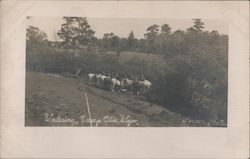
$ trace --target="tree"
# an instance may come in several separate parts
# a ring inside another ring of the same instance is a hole
[[[105,33],[103,37],[103,46],[105,50],[107,50],[111,48],[112,37],[113,38],[114,37],[114,33]]]
[[[37,53],[46,46],[47,46],[47,36],[45,32],[41,31],[38,27],[30,26],[29,26],[26,31],[27,50],[29,50],[29,53],[35,54]]]
[[[176,31],[172,33],[169,37],[166,49],[167,54],[165,54],[167,59],[170,56],[176,56],[180,54],[184,54],[187,50],[188,46],[187,48],[186,37],[187,37],[184,31],[180,30],[176,30]]]
[[[45,32],[41,31],[38,27],[30,26],[29,26],[26,31],[27,31],[26,40],[35,41],[33,40],[40,41],[45,41],[47,38],[47,36]]]
[[[95,32],[92,30],[85,17],[63,17],[63,18],[65,22],[61,25],[61,29],[57,34],[63,41],[65,46],[66,46],[67,53],[70,46],[73,50],[73,55],[75,63],[76,71],[76,75],[77,75],[81,72],[81,68],[78,67],[79,63],[78,61],[79,54],[77,50],[80,44],[83,45],[87,45],[95,39],[94,36]]]
[[[87,45],[95,39],[94,35],[95,33],[91,28],[87,21],[88,20],[84,17],[63,17],[65,23],[62,24],[61,27],[60,31],[56,34],[63,40],[65,46],[68,51],[69,48],[73,48],[74,50],[74,56],[76,57],[80,55],[77,53],[77,49],[80,43],[82,45]]]
[[[194,26],[193,24],[194,31],[199,32],[203,31],[201,30],[205,28],[204,25],[204,23],[200,20],[202,19],[193,19],[194,21]]]
[[[212,30],[214,31],[210,31],[212,32],[210,33],[212,37],[214,37],[218,38],[219,36],[219,35],[218,31]]]
[[[135,42],[134,33],[135,32],[131,31],[128,37],[128,49],[132,49],[133,51],[135,44]]]
[[[63,48],[64,46],[67,52],[68,50],[71,46],[72,37],[71,39],[72,34],[71,36],[72,29],[70,29],[70,27],[73,22],[73,18],[71,17],[63,17],[63,20],[66,22],[61,25],[61,29],[57,34],[59,37],[60,38],[63,40]]]
[[[171,32],[171,27],[167,24],[163,24],[161,27],[161,34],[165,35],[169,35]]]
[[[171,32],[171,27],[167,24],[163,24],[161,27],[161,31],[159,39],[160,40],[159,44],[160,42],[161,53],[166,53],[167,47],[167,43],[169,39],[170,36],[169,36]]]
[[[149,40],[153,40],[158,36],[159,26],[155,24],[153,25],[148,27],[146,31],[148,32],[144,34],[145,38]]]
[[[105,50],[109,50],[118,51],[120,48],[120,44],[119,46],[120,40],[120,38],[116,35],[113,33],[105,33],[103,37],[103,46]]]
[[[144,35],[144,36],[147,40],[146,49],[147,47],[147,52],[155,52],[156,50],[156,38],[158,37],[159,27],[159,26],[155,24],[153,25],[148,27],[146,31],[147,31]]]
[[[114,35],[111,40],[111,49],[115,51],[118,51],[120,48],[119,44],[120,38],[116,35]]]
[[[45,59],[43,58],[48,51],[48,42],[46,33],[42,31],[37,27],[31,26],[29,26],[26,30],[26,67],[27,69],[31,69],[33,72],[34,70],[37,71],[38,69],[38,65],[41,64],[41,60]]]

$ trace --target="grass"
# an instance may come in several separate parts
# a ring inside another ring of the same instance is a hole
[[[78,90],[79,84],[79,79],[65,77],[58,75],[33,72],[26,72],[26,95],[25,118],[25,126],[72,126],[72,122],[45,122],[45,113],[49,114],[53,114],[53,117],[61,118],[81,122],[81,116],[88,117],[88,113],[84,93],[87,93],[91,112],[92,119],[98,119],[102,120],[106,117],[111,118],[109,122],[103,122],[98,124],[98,126],[113,126],[117,127],[122,126],[155,127],[170,126],[181,126],[182,118],[180,114],[174,113],[162,107],[143,100],[136,96],[133,96],[121,93],[111,92],[103,90],[87,85],[86,82],[82,90]],[[138,121],[129,125],[127,122],[112,122],[112,119],[117,119],[120,121],[121,117],[128,117],[128,122],[134,120]],[[73,126],[89,126],[89,123],[79,123]]]
[[[147,53],[137,52],[127,51],[123,51],[122,53],[121,51],[119,58],[120,62],[122,62],[123,63],[128,61],[132,59],[133,58],[137,58],[146,63],[159,63],[163,64],[165,63],[163,55],[155,54]]]

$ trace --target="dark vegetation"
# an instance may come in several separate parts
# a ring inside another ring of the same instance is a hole
[[[195,119],[210,120],[222,120],[227,121],[227,101],[228,41],[228,36],[219,34],[216,30],[209,32],[205,30],[205,24],[199,19],[194,19],[194,25],[186,30],[178,30],[172,33],[171,28],[167,23],[161,26],[155,24],[148,27],[145,34],[145,38],[141,39],[135,38],[132,30],[127,38],[121,38],[113,33],[104,34],[103,38],[99,39],[94,36],[95,32],[91,28],[86,18],[76,17],[64,17],[65,22],[61,27],[57,34],[62,41],[48,41],[45,33],[38,28],[33,26],[27,27],[26,69],[29,71],[64,74],[75,74],[79,69],[82,75],[89,73],[113,72],[142,73],[152,82],[152,86],[149,92],[145,96],[148,101],[158,104],[173,111]]]

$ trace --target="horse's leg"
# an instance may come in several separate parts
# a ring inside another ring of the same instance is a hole
[[[97,87],[99,87],[100,81],[98,78],[97,83]]]
[[[112,84],[112,92],[115,91],[115,84]]]
[[[101,78],[100,83],[100,88],[103,88],[102,85],[103,87],[103,83],[101,82],[103,82]]]
[[[95,78],[94,85],[97,86],[97,84],[98,80],[96,79]]]
[[[101,88],[101,80],[99,80],[98,85],[99,88]]]

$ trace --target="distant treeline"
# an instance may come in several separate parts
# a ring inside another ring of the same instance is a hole
[[[205,30],[205,24],[199,19],[194,19],[194,25],[186,30],[178,30],[172,33],[171,28],[167,23],[161,26],[155,25],[149,26],[145,32],[145,37],[141,39],[135,39],[133,30],[125,39],[111,33],[104,34],[103,38],[99,39],[94,36],[95,32],[88,23],[86,18],[78,17],[63,17],[65,22],[57,33],[60,38],[58,41],[48,41],[46,34],[37,27],[31,26],[27,27],[27,50],[26,69],[36,71],[56,73],[69,73],[73,74],[80,68],[82,74],[92,73],[111,72],[115,72],[142,73],[152,82],[152,86],[149,92],[144,96],[150,101],[159,104],[171,110],[193,118],[207,120],[222,120],[227,121],[227,108],[228,48],[228,36],[219,34],[216,30],[209,32]],[[137,55],[125,61],[121,62],[120,54],[125,52],[123,51],[136,52],[144,56],[153,56],[155,53],[155,58],[143,60]]]

